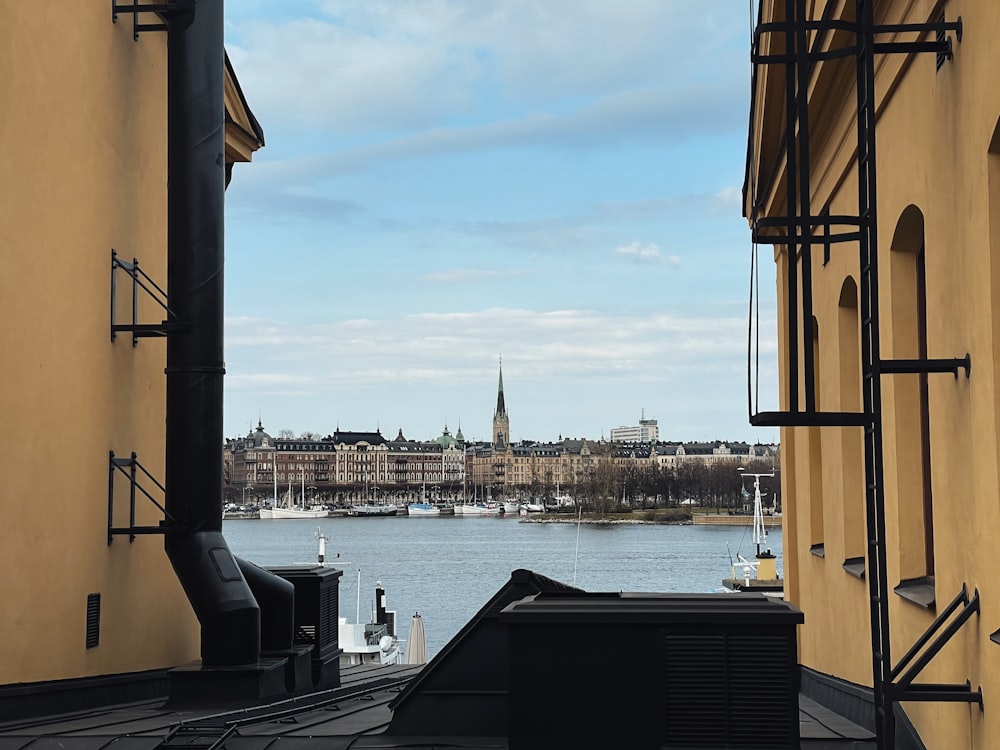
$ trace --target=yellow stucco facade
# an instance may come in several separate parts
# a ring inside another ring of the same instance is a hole
[[[995,79],[1000,66],[1000,4],[992,0],[889,0],[873,3],[876,24],[907,24],[962,19],[962,40],[953,37],[954,57],[937,68],[935,53],[880,54],[875,62],[879,304],[881,357],[890,359],[971,357],[971,372],[927,374],[925,396],[917,373],[881,375],[888,597],[893,660],[899,659],[961,590],[979,591],[981,608],[922,672],[920,682],[963,683],[982,688],[984,708],[964,703],[904,702],[904,710],[928,748],[1000,748],[1000,645],[989,637],[1000,628],[1000,580],[997,575],[996,538],[1000,522],[1000,363],[996,362],[1000,329],[1000,92]],[[806,613],[800,633],[800,661],[805,667],[859,685],[873,685],[868,580],[851,574],[849,561],[866,557],[864,439],[861,427],[782,427],[785,595]],[[813,322],[798,320],[815,345],[817,407],[822,411],[856,412],[862,409],[859,300],[861,277],[857,242],[833,243],[825,259],[821,227],[812,244]],[[854,57],[817,63],[809,82],[811,180],[809,186],[812,214],[856,215],[858,211],[857,111]],[[783,216],[787,211],[784,160],[784,86],[782,66],[759,66],[748,175],[747,216]],[[787,245],[775,244],[781,407],[789,408]],[[853,20],[855,2],[806,2],[808,17]],[[933,589],[934,605],[924,608],[895,590],[901,582],[916,580]],[[782,20],[786,2],[764,0],[762,21]],[[809,33],[810,44],[830,48],[846,41],[842,35]],[[783,52],[778,35],[763,46],[773,53]],[[914,40],[899,33],[882,41]]]
[[[165,340],[145,337],[134,347],[129,333],[110,338],[112,249],[130,262],[134,257],[153,280],[166,287],[167,148],[166,35],[147,32],[134,42],[130,16],[112,23],[109,3],[16,3],[0,3],[0,241],[5,265],[0,275],[0,507],[4,520],[0,528],[0,686],[166,668],[198,657],[198,624],[165,555],[161,536],[118,537],[108,545],[109,451],[126,458],[132,451],[155,478],[164,476]],[[254,131],[235,79],[227,81],[228,130]],[[129,322],[133,297],[127,274],[117,271],[117,323]],[[99,644],[86,647],[87,603],[89,594],[100,594]],[[121,474],[116,480],[115,524],[128,524],[128,482]],[[150,502],[138,500],[136,525],[156,526],[163,516]],[[228,159],[249,161],[254,145],[245,133],[226,150]],[[164,312],[143,295],[138,305],[140,323],[159,323]]]

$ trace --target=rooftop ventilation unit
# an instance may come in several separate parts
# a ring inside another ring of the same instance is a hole
[[[594,594],[538,594],[507,606],[500,616],[508,628],[509,668],[509,747],[513,750],[568,748],[731,748],[791,750],[799,747],[798,676],[795,626],[804,620],[801,612],[787,603],[758,594],[723,595],[598,593]]]

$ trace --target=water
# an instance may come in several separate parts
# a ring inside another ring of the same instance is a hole
[[[344,518],[276,520],[225,520],[224,533],[234,554],[264,566],[316,562],[318,527],[327,538],[327,561],[346,570],[340,581],[340,614],[354,623],[357,609],[357,570],[361,570],[360,612],[362,621],[368,621],[373,605],[375,580],[381,581],[387,593],[387,609],[396,610],[399,636],[405,640],[413,613],[419,611],[425,623],[428,657],[437,653],[510,577],[511,570],[526,568],[568,584],[575,584],[588,591],[710,592],[721,590],[721,579],[730,575],[729,551],[753,552],[749,527],[679,525],[579,525],[579,557],[576,553],[578,528],[575,523],[522,523],[514,518],[444,516],[416,518],[399,516],[383,518]],[[781,529],[768,531],[768,545],[780,559]]]

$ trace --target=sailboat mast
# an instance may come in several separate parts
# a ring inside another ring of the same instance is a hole
[[[747,477],[754,477],[754,483],[753,531],[752,538],[758,557],[761,551],[761,545],[766,544],[767,538],[767,534],[763,516],[763,509],[760,488],[760,477],[774,477],[775,473],[773,471],[769,473],[746,473],[741,466],[738,470],[741,477],[741,481]],[[744,485],[742,491],[744,497],[747,496]]]

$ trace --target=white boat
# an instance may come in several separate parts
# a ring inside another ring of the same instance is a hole
[[[407,504],[407,514],[411,516],[437,516],[441,515],[441,509],[437,506],[431,503],[427,502],[426,491],[425,487],[422,487],[421,494],[421,501]]]
[[[545,507],[543,503],[535,502],[527,502],[529,503],[524,503],[523,508],[529,513],[540,513],[545,511]]]
[[[519,500],[505,500],[503,503],[503,510],[505,515],[517,515],[521,507]]]
[[[463,499],[461,503],[456,503],[454,507],[454,513],[456,516],[461,515],[500,515],[503,511],[503,505],[486,498],[486,493],[484,492],[484,498],[480,500],[476,491],[471,499],[466,496],[463,489]]]
[[[348,515],[352,516],[365,517],[394,516],[398,513],[398,507],[394,504],[379,505],[375,504],[364,504],[360,505],[353,505],[348,510]]]
[[[776,557],[766,545],[767,533],[763,518],[763,509],[760,488],[760,477],[774,477],[774,472],[758,474],[742,474],[754,477],[754,499],[753,532],[752,540],[756,549],[755,557],[752,561],[738,552],[734,561],[730,554],[731,566],[731,577],[723,579],[723,584],[727,590],[734,592],[754,592],[777,598],[783,598],[783,581],[777,573],[776,564]]]
[[[455,509],[455,515],[499,515],[503,509],[501,504],[493,502],[481,502],[479,503],[468,503],[456,504]]]
[[[375,592],[375,609],[371,623],[348,623],[346,618],[338,617],[338,644],[341,649],[340,664],[341,668],[365,665],[374,666],[383,666],[403,663],[403,654],[395,630],[396,612],[385,609],[386,598],[381,583],[377,581]],[[361,572],[359,568],[357,581],[358,591],[358,612],[355,619],[360,620],[360,592]]]
[[[277,519],[311,519],[329,517],[329,511],[324,508],[316,508],[318,507],[306,508],[294,506],[292,507],[279,507],[271,509],[270,514],[270,518]],[[262,518],[266,517],[261,515]]]
[[[277,481],[275,476],[273,508],[260,508],[258,516],[262,519],[311,519],[329,517],[329,511],[320,505],[305,506],[305,495],[304,472],[302,478],[301,504],[296,504],[292,488],[291,479],[289,479],[289,489],[279,504],[277,494]]]

